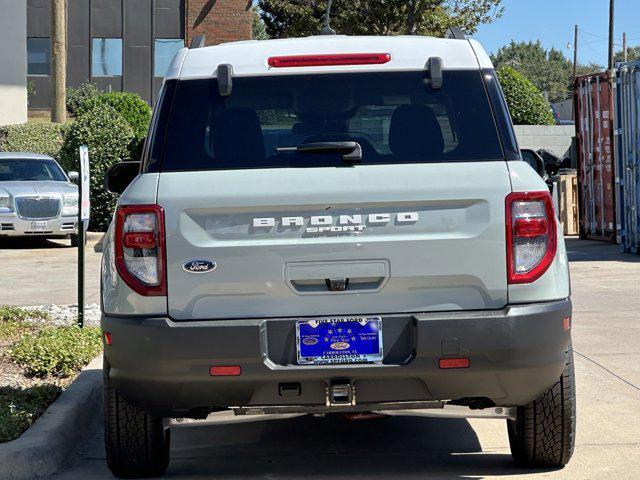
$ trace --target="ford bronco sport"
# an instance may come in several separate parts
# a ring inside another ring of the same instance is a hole
[[[205,418],[212,412],[230,409],[238,413],[321,413],[421,409],[458,409],[505,418],[515,462],[530,467],[560,467],[569,461],[574,446],[575,400],[571,342],[571,309],[568,264],[563,240],[545,182],[521,157],[503,96],[488,55],[476,41],[457,38],[321,36],[308,38],[236,43],[181,50],[173,60],[156,106],[141,164],[120,163],[106,177],[109,190],[122,193],[106,242],[102,272],[106,450],[109,467],[117,477],[159,475],[169,466],[169,418]]]

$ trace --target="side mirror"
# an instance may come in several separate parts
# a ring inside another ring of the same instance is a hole
[[[105,176],[104,182],[105,188],[108,192],[115,194],[119,194],[123,193],[130,183],[140,174],[141,162],[121,162],[114,165],[110,168]]]
[[[521,149],[521,155],[523,160],[527,163],[537,172],[540,177],[546,181],[547,177],[544,161],[536,151],[529,149]]]
[[[76,171],[69,171],[68,173],[68,177],[71,182],[77,182],[77,181],[79,178],[79,173]]]

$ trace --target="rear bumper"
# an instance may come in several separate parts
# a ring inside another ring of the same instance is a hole
[[[382,316],[385,359],[383,365],[299,366],[295,364],[295,319],[261,319],[176,322],[166,318],[117,317],[102,316],[102,329],[111,333],[112,345],[104,347],[110,379],[118,391],[131,402],[157,415],[168,417],[199,416],[210,409],[230,407],[281,406],[306,408],[326,405],[328,385],[337,380],[347,380],[354,386],[357,406],[402,402],[412,403],[475,398],[489,399],[498,406],[515,406],[525,404],[537,397],[560,377],[564,364],[565,353],[570,343],[570,332],[563,327],[563,319],[571,315],[571,301],[566,300],[509,306],[501,310],[387,315]],[[240,365],[243,374],[233,377],[212,377],[209,372],[212,365]],[[465,357],[470,358],[470,367],[463,369],[439,369],[439,359]],[[283,383],[301,384],[298,396],[281,396],[279,386]]]

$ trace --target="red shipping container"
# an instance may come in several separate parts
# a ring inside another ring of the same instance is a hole
[[[585,238],[616,242],[615,192],[615,171],[613,154],[614,150],[614,125],[613,118],[614,110],[613,81],[609,72],[577,77],[574,87],[575,119],[578,159],[580,237]]]

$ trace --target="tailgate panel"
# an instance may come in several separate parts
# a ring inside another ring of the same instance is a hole
[[[161,173],[157,201],[166,211],[169,313],[175,320],[190,319],[343,315],[502,308],[507,302],[504,219],[504,198],[511,190],[505,162],[468,162],[441,164],[379,165],[338,168],[280,169]],[[183,271],[183,262],[200,258],[216,261],[217,269],[203,275]],[[346,290],[330,291],[327,280],[350,278]]]

